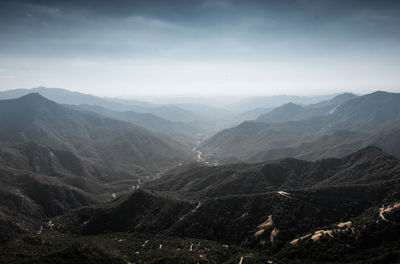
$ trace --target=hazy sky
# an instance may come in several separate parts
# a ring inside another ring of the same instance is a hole
[[[365,93],[376,90],[400,91],[400,1],[336,0],[142,0],[135,1],[74,0],[0,0],[0,90],[40,86],[57,87],[100,95],[114,96],[165,95],[261,95],[284,94],[327,94],[344,91]]]

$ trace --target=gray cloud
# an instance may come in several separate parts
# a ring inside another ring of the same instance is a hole
[[[0,67],[18,71],[13,82],[2,82],[6,85],[18,85],[19,78],[32,78],[31,84],[40,81],[39,76],[51,80],[51,85],[64,86],[61,70],[69,71],[71,78],[82,78],[76,81],[76,88],[84,86],[79,84],[84,77],[79,72],[89,71],[88,65],[112,65],[122,73],[131,65],[136,69],[139,61],[146,64],[146,71],[141,70],[136,72],[145,75],[151,74],[153,68],[159,71],[158,65],[176,65],[175,69],[182,69],[178,65],[191,65],[194,71],[206,71],[215,63],[223,65],[231,63],[248,74],[239,82],[251,81],[247,65],[273,64],[280,65],[279,76],[285,76],[284,71],[292,73],[307,68],[307,79],[315,67],[326,67],[326,80],[331,82],[334,77],[332,70],[344,65],[358,66],[367,62],[376,71],[374,83],[378,83],[384,66],[385,77],[391,81],[391,86],[397,79],[393,76],[398,68],[397,62],[400,58],[400,1],[312,0],[251,0],[247,1],[233,0],[165,0],[117,1],[95,0],[70,1],[20,0],[2,0],[0,4],[0,28],[2,35],[0,43]],[[354,83],[351,77],[344,73],[336,77]],[[364,72],[354,69],[354,78],[359,80]],[[132,80],[135,86],[149,86],[144,78],[140,83]],[[61,72],[46,68],[58,64]],[[185,83],[175,77],[174,82],[183,87]],[[110,78],[122,78],[115,72]],[[85,82],[87,86],[95,86],[95,82]],[[202,80],[197,74],[192,82]],[[266,86],[274,85],[265,78]],[[180,76],[178,70],[171,75]],[[193,65],[203,65],[204,69]],[[27,85],[25,80],[19,85]],[[29,70],[20,70],[30,66]],[[75,65],[71,70],[68,65]],[[224,70],[219,70],[224,77]],[[221,83],[222,78],[214,83]],[[100,67],[98,71],[106,71]],[[209,78],[216,80],[215,76]]]

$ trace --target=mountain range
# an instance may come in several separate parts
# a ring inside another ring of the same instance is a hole
[[[221,160],[231,158],[247,161],[261,160],[266,158],[273,159],[284,156],[299,157],[307,158],[332,156],[329,152],[343,155],[372,144],[377,144],[385,150],[398,155],[399,149],[392,145],[390,150],[385,148],[390,144],[381,144],[378,139],[385,136],[385,141],[393,142],[397,141],[396,132],[399,128],[400,115],[399,94],[383,92],[376,92],[371,94],[356,97],[352,95],[344,97],[350,100],[341,101],[336,98],[331,99],[338,104],[331,103],[328,108],[311,106],[305,107],[289,104],[277,108],[253,121],[246,121],[235,127],[224,130],[205,141],[201,147],[205,153],[212,155]],[[343,133],[360,133],[364,136],[345,144],[338,135],[343,135]],[[325,141],[328,136],[331,143],[323,149],[317,146]],[[302,149],[307,148],[304,154]],[[339,139],[333,143],[335,138]],[[310,148],[307,146],[315,146]]]
[[[349,93],[345,93],[337,96],[329,100],[324,101],[314,104],[306,106],[302,106],[291,102],[275,108],[271,111],[267,113],[261,115],[255,120],[260,122],[277,123],[282,123],[290,121],[298,121],[307,119],[318,116],[322,116],[326,115],[333,114],[337,107],[346,102],[357,97],[356,95]]]
[[[99,106],[116,111],[133,111],[141,113],[150,113],[158,115],[160,117],[175,121],[191,121],[196,120],[199,118],[196,114],[173,105],[158,105],[140,101],[132,100],[124,100],[109,98],[102,98],[87,94],[76,92],[71,92],[64,89],[56,88],[36,87],[38,88],[26,89],[17,89],[0,92],[0,99],[13,99],[33,93],[38,93],[47,98],[55,102],[62,104],[80,105],[82,104]]]
[[[279,263],[398,263],[400,259],[400,131],[400,94],[379,91],[364,95],[345,94],[311,98],[289,96],[250,98],[219,107],[187,103],[164,105],[131,100],[103,98],[44,87],[31,90],[12,90],[0,93],[0,166],[0,263]]]
[[[301,240],[301,247],[307,242],[320,247],[327,243],[341,243],[342,236],[347,235],[346,239],[351,245],[353,258],[363,251],[356,244],[369,239],[365,229],[376,228],[371,232],[379,232],[383,227],[384,232],[392,232],[398,229],[398,209],[396,202],[399,197],[399,179],[400,161],[375,147],[368,147],[341,159],[329,159],[312,162],[291,159],[255,164],[231,165],[219,166],[213,170],[209,167],[195,167],[179,173],[171,173],[147,185],[145,190],[137,190],[101,207],[87,207],[53,219],[54,227],[62,232],[72,232],[76,234],[95,235],[112,232],[123,232],[154,233],[177,237],[187,236],[199,239],[215,240],[221,243],[234,244],[263,251],[265,256],[279,263],[280,258],[291,262],[291,252],[299,249],[296,241]],[[304,252],[302,258],[307,259],[313,257]],[[398,243],[398,238],[383,238]],[[377,247],[378,243],[370,243],[369,247]],[[381,208],[393,208],[382,213]],[[330,256],[328,251],[320,260]],[[345,250],[340,247],[335,247],[339,252]],[[364,224],[368,223],[368,228],[362,226],[359,221]],[[387,221],[382,216],[392,219]],[[360,242],[354,234],[358,234]]]
[[[129,123],[107,118],[102,116],[69,109],[45,98],[38,94],[30,94],[19,98],[0,101],[0,124],[3,128],[0,132],[0,140],[15,142],[33,142],[58,149],[66,149],[84,156],[99,160],[117,162],[133,170],[142,167],[146,168],[155,165],[165,165],[171,162],[177,162],[185,158],[185,150],[181,148],[179,143],[164,140],[154,135],[149,131]]]

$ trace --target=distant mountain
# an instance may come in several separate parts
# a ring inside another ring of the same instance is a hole
[[[196,114],[173,105],[157,105],[141,101],[127,100],[123,100],[108,98],[102,98],[77,92],[73,92],[63,89],[55,88],[37,87],[39,88],[8,90],[9,91],[0,92],[0,99],[13,99],[32,93],[38,93],[47,98],[61,104],[69,104],[78,105],[82,104],[99,106],[116,111],[133,111],[141,113],[151,113],[163,118],[174,121],[185,122],[190,122],[198,119],[199,118]]]
[[[234,159],[245,161],[258,152],[287,147],[294,147],[303,142],[309,142],[314,140],[324,134],[319,123],[308,120],[303,122],[271,123],[258,122],[250,121],[246,121],[235,127],[223,130],[215,135],[209,138],[201,144],[200,149],[209,156],[211,156],[220,161]]]
[[[159,106],[150,108],[148,107],[130,106],[127,110],[133,111],[141,113],[150,113],[169,120],[179,122],[188,122],[186,123],[194,122],[200,119],[201,119],[201,117],[195,113],[186,110],[174,105],[161,105]]]
[[[249,97],[228,105],[227,108],[233,111],[242,112],[249,111],[256,108],[274,108],[291,102],[297,104],[305,105],[317,103],[324,100],[328,100],[334,97],[334,95],[318,96],[300,96],[280,95],[275,96],[259,96]]]
[[[297,155],[295,150],[293,153],[283,151],[286,149],[301,148],[304,150],[299,152],[304,152],[307,145],[299,146],[304,143],[311,143],[317,141],[323,136],[331,135],[338,131],[348,131],[353,132],[366,133],[371,136],[371,140],[360,144],[356,143],[348,145],[346,150],[345,148],[335,153],[348,154],[359,146],[363,147],[371,143],[377,142],[374,135],[383,134],[400,128],[400,94],[380,92],[370,94],[354,98],[343,103],[336,107],[330,114],[308,118],[304,120],[294,121],[279,123],[253,122],[247,121],[234,128],[224,130],[204,142],[202,146],[202,150],[218,158],[225,158],[232,157],[244,160],[248,160],[262,152],[267,153],[271,151]],[[298,106],[290,105],[288,106],[294,110],[288,112],[284,111],[287,107],[279,108],[277,116],[285,117],[282,113],[289,113],[286,117],[292,117],[291,113],[296,116],[296,108],[301,114],[304,109]],[[308,157],[312,158],[318,156],[317,152],[313,154],[310,151],[308,154],[300,157]],[[331,139],[332,146],[336,147],[340,145],[344,146],[341,141],[332,142],[332,136]],[[267,158],[283,157],[266,154]],[[317,151],[322,151],[317,146]],[[391,154],[399,151],[393,152],[393,146]],[[314,146],[319,145],[316,142]],[[269,117],[273,117],[272,113]]]
[[[128,122],[141,127],[147,129],[153,133],[162,135],[164,137],[168,137],[175,141],[190,145],[192,148],[192,145],[196,144],[196,134],[199,130],[185,123],[171,121],[160,117],[153,114],[145,113],[139,113],[131,111],[123,112],[114,111],[104,108],[100,106],[86,105],[72,106],[70,106],[73,109],[92,112],[97,113],[110,118]]]
[[[334,108],[352,99],[354,99],[358,97],[359,96],[352,93],[342,93],[336,96],[331,99],[322,101],[314,104],[310,104],[306,106],[309,108],[324,108],[328,107],[328,109],[331,108],[331,114],[334,110]]]
[[[273,108],[254,108],[254,109],[243,112],[239,114],[239,117],[242,121],[253,120],[257,118],[261,115],[269,113]]]
[[[330,114],[333,114],[337,107],[346,102],[357,97],[356,95],[349,93],[344,93],[346,94],[341,94],[329,100],[324,101],[319,103],[305,106],[298,105],[291,102],[282,106],[274,108],[273,110],[265,114],[260,115],[256,120],[262,122],[282,123],[290,121],[299,121],[318,116],[322,116]]]
[[[129,101],[129,103],[123,103],[115,101],[110,98],[103,98],[83,93],[78,92],[74,92],[64,89],[57,88],[37,87],[38,88],[24,89],[17,89],[4,91],[0,92],[0,99],[4,100],[9,99],[13,99],[17,98],[33,93],[38,93],[47,98],[58,103],[63,104],[69,104],[78,105],[82,104],[95,105],[102,106],[111,109],[116,109],[122,110],[127,108],[129,104],[134,105],[145,107],[152,107],[157,106],[146,102],[138,101]]]
[[[138,99],[136,100],[141,100],[152,103],[157,104],[170,104],[177,105],[181,104],[188,105],[202,105],[219,108],[224,108],[228,105],[233,103],[241,99],[241,98],[233,96],[200,96],[202,95],[196,96],[156,96],[152,95],[154,96],[150,96],[134,97]]]
[[[16,142],[26,142],[30,141],[59,150],[67,150],[91,159],[119,164],[126,169],[138,172],[170,165],[186,159],[190,153],[183,146],[176,142],[166,141],[154,135],[149,131],[137,126],[124,122],[81,111],[72,110],[49,100],[38,94],[30,94],[17,99],[0,101],[0,124],[2,128],[0,132],[0,140]]]
[[[342,130],[322,136],[314,141],[301,143],[299,146],[273,149],[266,151],[262,151],[254,155],[247,160],[250,162],[260,162],[265,160],[278,159],[286,157],[292,157],[309,160],[314,160],[331,157],[342,157],[355,150],[371,145],[377,146],[394,155],[400,158],[400,134],[400,130],[389,131],[371,135],[367,133]]]
[[[269,122],[273,123],[277,122],[281,122],[296,121],[306,119],[315,115],[316,113],[310,111],[306,108],[302,106],[293,103],[289,103],[282,106],[275,108],[271,111],[265,114],[263,114],[256,119],[256,121],[265,122]]]
[[[185,103],[187,104],[178,103],[176,106],[191,112],[195,113],[200,116],[208,119],[215,120],[230,117],[233,115],[229,110],[223,108],[217,107],[208,106],[203,104],[193,104]]]
[[[191,104],[187,103],[183,104],[181,103],[175,105],[188,111],[195,113],[199,118],[193,122],[189,123],[192,127],[196,127],[201,134],[208,134],[206,135],[214,134],[227,127],[230,127],[238,124],[238,118],[236,114],[230,111],[225,108],[218,107],[214,107],[203,104]]]
[[[80,105],[76,107],[79,109],[83,109],[98,113],[116,119],[130,122],[137,125],[144,127],[156,133],[163,133],[173,138],[178,137],[185,142],[191,141],[190,143],[196,142],[198,138],[195,134],[203,134],[216,133],[221,129],[236,124],[236,118],[230,111],[220,108],[197,104],[177,104],[175,106],[195,114],[196,118],[184,120],[179,122],[159,117],[164,115],[163,113],[151,114],[151,113],[127,111],[114,111],[97,106],[89,105]],[[163,107],[175,107],[171,105],[167,105],[165,106],[159,106],[157,111],[163,109]]]
[[[391,128],[395,125],[397,125],[400,119],[400,93],[393,93],[378,91],[346,102],[342,104],[336,109],[332,115],[332,120],[329,121],[332,122],[336,129],[349,129],[368,132],[373,131],[383,131],[386,129]]]

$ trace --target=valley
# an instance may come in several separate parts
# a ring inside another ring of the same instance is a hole
[[[0,264],[327,264],[400,264],[400,0],[99,0],[0,0]]]
[[[22,90],[0,93],[0,98],[16,94],[21,97],[0,100],[0,198],[1,263],[10,263],[243,263],[339,263],[335,258],[341,256],[340,263],[394,263],[400,258],[399,244],[400,210],[400,148],[397,135],[400,130],[399,94],[380,92],[364,95],[342,94],[307,105],[283,104],[252,120],[242,121],[243,113],[228,106],[221,115],[205,115],[206,106],[191,106],[190,110],[201,109],[201,113],[176,110],[183,105],[167,106],[175,111],[173,120],[158,116],[154,108],[165,108],[150,103],[131,101],[114,101],[59,89],[39,88],[44,94],[53,95],[54,102],[39,93]],[[225,119],[229,115],[229,121],[223,131],[215,132],[215,126],[198,126],[193,123],[194,119],[203,124]],[[139,104],[143,113],[135,112]],[[210,106],[209,111],[222,111]]]

